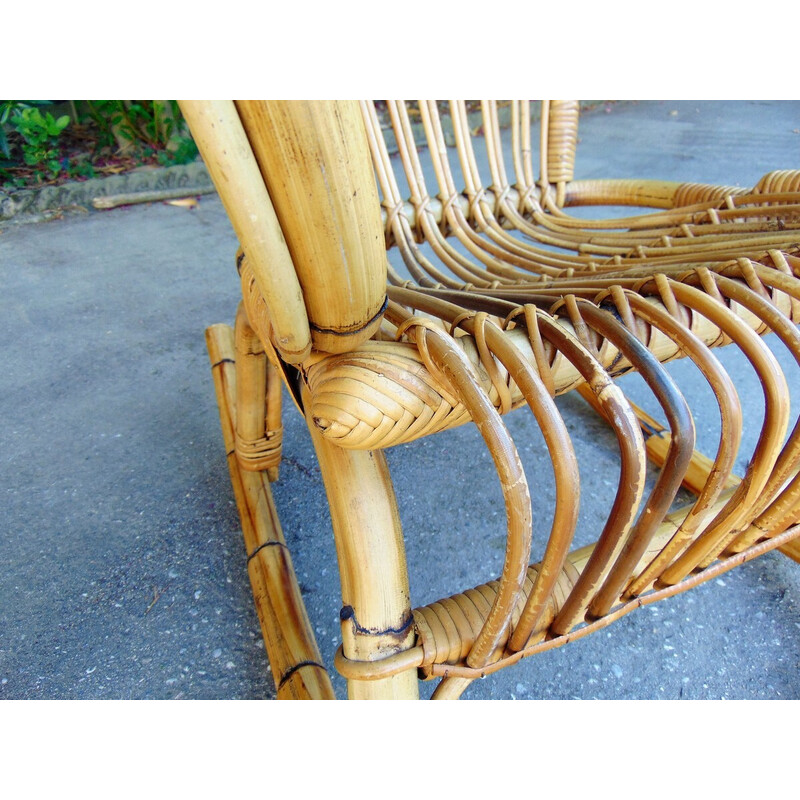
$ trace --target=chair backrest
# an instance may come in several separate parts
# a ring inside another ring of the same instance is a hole
[[[304,361],[312,349],[332,353],[348,351],[370,337],[379,325],[386,300],[386,259],[379,201],[362,118],[357,102],[321,101],[181,101],[181,107],[229,216],[269,312],[273,344],[287,363]]]
[[[386,303],[386,244],[399,239],[393,228],[403,215],[405,224],[433,212],[447,236],[447,213],[455,204],[468,215],[493,192],[496,198],[514,195],[516,204],[536,203],[537,196],[562,205],[566,183],[572,179],[577,131],[578,105],[576,101],[550,101],[542,103],[539,192],[532,163],[530,103],[522,100],[511,104],[513,137],[513,181],[508,182],[499,135],[498,105],[490,100],[483,103],[483,123],[492,185],[483,188],[470,134],[465,102],[456,100],[449,106],[462,177],[454,178],[436,101],[422,102],[416,107],[421,116],[438,186],[432,198],[427,192],[405,103],[387,103],[411,198],[401,197],[373,102],[346,101],[181,101],[181,107],[240,241],[251,276],[266,307],[268,338],[286,363],[305,362],[312,350],[330,353],[346,352],[356,347],[377,331]]]
[[[444,110],[437,101],[382,101],[379,107],[373,102],[362,103],[378,180],[381,188],[388,238],[392,241],[391,222],[400,209],[398,203],[407,204],[402,211],[413,224],[418,213],[429,213],[447,231],[442,222],[448,203],[458,202],[468,215],[470,199],[484,192],[497,197],[504,193],[511,195],[516,205],[521,208],[534,196],[549,195],[556,204],[563,205],[566,185],[573,177],[578,128],[579,103],[571,101],[542,101],[539,124],[540,136],[538,178],[533,160],[532,128],[537,115],[530,101],[481,101],[479,111],[466,101],[449,101]],[[425,147],[430,153],[436,186],[426,186],[420,151]],[[504,127],[511,129],[510,163],[507,168],[500,130]],[[481,186],[481,173],[488,170],[490,179],[489,185]],[[399,163],[390,157],[390,148],[398,150]],[[476,137],[482,140],[480,148],[473,146]]]

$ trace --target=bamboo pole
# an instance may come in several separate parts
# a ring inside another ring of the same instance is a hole
[[[364,125],[358,103],[325,101],[236,101],[236,106],[267,185],[301,284],[315,349],[327,352],[346,352],[370,337],[378,327],[385,300],[386,258],[379,200]]]
[[[214,325],[207,330],[206,334],[229,469],[235,497],[241,520],[248,559],[248,571],[264,639],[279,699],[334,699],[333,688],[320,654],[298,585],[265,472],[249,472],[241,469],[235,455],[235,405],[236,390],[234,332],[228,325]]]
[[[275,367],[269,363],[263,344],[249,323],[244,303],[240,303],[234,329],[236,368],[236,456],[241,468],[248,471],[259,471],[266,468],[270,482],[277,480],[281,453],[282,434],[280,381]]]
[[[182,187],[100,196],[93,198],[92,203],[93,208],[102,210],[115,208],[125,205],[173,200],[196,197],[215,192],[214,187],[207,185],[195,187]]]
[[[274,333],[274,345],[287,363],[299,363],[307,357],[311,348],[311,337],[300,285],[274,209],[235,107],[232,101],[180,101],[180,106],[239,240],[252,268],[257,285],[268,307]]]
[[[684,486],[695,494],[699,494],[709,479],[713,465],[713,461],[700,452],[695,450],[692,463],[684,480]],[[665,438],[668,442],[669,434],[665,433],[660,435],[652,436],[648,443],[648,455],[657,466],[662,466],[666,452]],[[800,540],[794,540],[777,548],[782,553],[800,564]],[[742,479],[734,474],[730,474],[727,479],[725,485],[725,489],[732,489],[739,485]],[[791,520],[792,525],[800,521],[800,511],[797,511]],[[650,441],[654,441],[654,447],[649,446]]]
[[[329,501],[339,563],[343,607],[341,615],[344,654],[349,660],[372,661],[409,649],[414,645],[414,630],[402,533],[393,488],[384,456],[379,451],[346,451],[325,440],[309,418],[309,426]],[[416,699],[418,695],[416,671],[410,670],[384,680],[364,682],[356,680],[347,681],[350,699]]]

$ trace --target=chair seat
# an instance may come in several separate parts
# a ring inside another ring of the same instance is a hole
[[[390,326],[385,326],[384,338],[371,340],[346,355],[318,355],[309,361],[302,373],[312,398],[311,417],[324,436],[342,447],[373,449],[404,443],[470,421],[469,413],[429,370],[418,348],[413,343],[394,340]],[[546,342],[542,344],[539,359],[526,327],[494,317],[494,326],[505,327],[503,334],[535,371],[544,376],[554,396],[562,394],[586,383],[580,372],[565,354]],[[502,363],[493,358],[489,369],[483,362],[474,337],[461,330],[455,340],[474,367],[478,382],[498,411],[502,413],[524,406],[527,401]],[[689,321],[682,326],[709,347],[731,342],[716,323],[687,307],[667,309],[654,286],[646,301],[660,312]],[[637,335],[661,363],[686,356],[679,343],[657,326],[641,318],[634,324]],[[632,369],[623,352],[606,338],[595,345],[598,362],[615,378]],[[759,284],[779,312],[795,323],[800,322],[800,297],[796,284],[792,294]],[[770,325],[742,304],[732,301],[728,310],[756,332],[763,333]],[[577,334],[568,316],[548,316],[550,323],[573,337]],[[466,304],[475,303],[475,296],[431,292],[432,296],[459,299]],[[601,297],[599,305],[611,306],[612,296],[592,286],[588,294]],[[697,271],[684,276],[684,281],[700,282]],[[624,279],[613,285],[632,284]],[[792,286],[791,281],[782,281],[782,286]]]

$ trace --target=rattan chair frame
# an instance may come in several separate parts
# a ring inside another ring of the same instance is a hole
[[[751,189],[649,180],[573,180],[579,109],[575,100],[541,103],[539,176],[535,177],[531,102],[511,101],[507,135],[501,133],[498,101],[481,101],[480,131],[472,131],[465,101],[446,104],[453,141],[449,147],[440,103],[385,101],[385,114],[372,102],[185,102],[181,104],[242,246],[237,258],[243,296],[234,327],[212,325],[207,337],[233,487],[242,520],[250,577],[279,697],[330,698],[334,694],[303,604],[268,483],[279,477],[282,383],[308,422],[329,501],[342,585],[342,644],[334,659],[353,699],[418,697],[417,678],[440,678],[434,699],[458,698],[472,680],[598,630],[631,611],[695,586],[775,548],[800,562],[800,418],[791,430],[787,378],[761,336],[772,331],[800,364],[800,171],[771,172]],[[504,567],[485,584],[412,610],[401,526],[384,449],[472,421],[493,458],[505,504],[507,534]],[[594,543],[574,550],[581,473],[568,429],[554,399],[576,389],[615,432],[620,468],[614,502]],[[525,470],[502,416],[528,405],[545,440],[556,487],[552,524],[541,560],[533,566],[531,500]],[[733,471],[745,420],[733,380],[712,351],[721,345],[739,349],[762,383],[764,416],[753,457],[740,479]],[[721,435],[713,458],[696,451],[693,409],[663,364],[676,358],[690,358],[714,392]],[[614,379],[631,371],[639,373],[663,412],[664,425],[631,402]],[[631,206],[631,214],[585,218],[569,210],[586,205]],[[697,495],[689,506],[673,507],[681,486]],[[660,468],[653,486],[646,487],[647,459]],[[427,186],[422,158],[428,158],[437,186]],[[385,118],[397,147],[396,159],[388,153]],[[385,255],[395,247],[407,277]]]

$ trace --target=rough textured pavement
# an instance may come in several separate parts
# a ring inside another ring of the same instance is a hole
[[[215,195],[191,210],[159,203],[0,229],[0,346],[2,350],[0,457],[0,698],[270,698],[275,696],[246,574],[245,555],[229,483],[203,332],[208,323],[233,321],[238,292],[233,232]],[[800,565],[772,553],[695,590],[630,615],[598,634],[535,658],[471,686],[464,698],[790,699],[800,697]],[[767,170],[800,166],[800,102],[642,102],[600,108],[583,116],[575,177],[655,177],[753,185]],[[502,505],[487,455],[469,426],[388,451],[407,537],[413,603],[418,606],[489,579],[502,560],[504,531]],[[274,494],[319,642],[340,697],[345,685],[331,666],[338,632],[339,589],[329,516],[305,424],[286,399],[285,461]],[[579,459],[594,465],[585,472],[581,515],[587,527],[606,511],[616,468],[603,462],[605,429],[575,396],[559,400],[579,444]],[[523,410],[509,417],[538,503],[534,530],[546,530],[550,475],[538,465],[544,449],[530,414]],[[746,403],[760,405],[758,382],[731,354],[724,353]],[[697,388],[697,377],[685,364],[673,365],[688,396]],[[760,426],[750,423],[739,462],[745,465]],[[714,446],[714,425],[698,424],[700,449]],[[800,383],[781,347],[776,347],[796,397]]]

